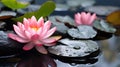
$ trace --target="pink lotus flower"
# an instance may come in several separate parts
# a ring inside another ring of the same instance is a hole
[[[23,50],[29,50],[33,48],[33,47],[37,48],[35,49],[41,53],[46,54],[47,54],[47,50],[43,47],[46,46],[51,46],[55,45],[55,42],[61,38],[61,36],[57,36],[49,37],[56,31],[56,27],[54,27],[50,29],[51,25],[51,22],[50,21],[46,21],[44,24],[44,19],[42,17],[37,21],[35,17],[33,16],[29,19],[24,18],[23,24],[20,22],[17,23],[17,25],[13,25],[14,29],[14,32],[15,30],[16,34],[9,33],[8,36],[9,37],[12,39],[17,41],[21,43],[26,43],[28,44],[24,45]]]
[[[92,15],[89,13],[82,12],[81,14],[79,13],[75,14],[75,22],[76,26],[78,26],[82,24],[88,25],[92,25],[93,21],[97,18],[96,15],[97,14],[92,14]]]

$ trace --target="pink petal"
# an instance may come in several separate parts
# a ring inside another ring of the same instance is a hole
[[[48,43],[52,43],[56,41],[57,40],[53,38],[50,38],[42,40],[43,43],[47,44]]]
[[[9,32],[8,37],[21,43],[26,43],[30,41],[28,40],[24,40],[26,39],[21,38],[18,36],[14,34],[10,33]]]
[[[61,38],[63,37],[60,36],[55,36],[51,37],[47,39],[42,40],[42,42],[46,44],[49,43],[53,43],[60,39]]]
[[[48,30],[47,29],[43,29],[40,35],[40,39],[44,39],[42,38],[47,34]]]
[[[51,23],[50,21],[47,21],[42,28],[43,28],[43,33],[42,31],[41,35],[42,40],[44,36],[47,35],[48,30],[50,29]]]
[[[84,12],[81,13],[81,18],[82,24],[87,23],[86,21],[87,21],[86,17],[87,17],[86,13]]]
[[[89,13],[86,14],[86,19],[84,24],[89,25],[90,24],[89,21],[91,17],[91,14]]]
[[[53,46],[57,44],[55,43],[51,43],[47,44],[43,44],[46,46]]]
[[[90,23],[91,23],[97,18],[96,15],[97,14],[93,14],[90,19],[89,22]]]
[[[81,21],[81,16],[77,16],[79,15],[77,13],[75,16],[75,23],[77,26],[83,23]]]
[[[17,24],[21,31],[24,31],[25,29],[24,25],[22,23],[18,22]]]
[[[40,27],[44,25],[44,20],[42,16],[41,19],[40,17],[37,24],[39,28]]]
[[[41,41],[37,40],[35,41],[31,41],[37,46],[42,46],[43,44]]]
[[[13,25],[14,29],[16,33],[16,35],[17,33],[19,37],[20,36],[22,38],[26,39],[26,38],[23,32],[22,33],[22,29],[21,31],[20,28],[15,25]]]
[[[31,40],[34,41],[39,40],[39,35],[38,34],[34,34],[33,36],[32,34]]]
[[[30,22],[30,26],[33,27],[37,27],[37,21],[35,17],[36,16],[32,16]]]
[[[27,39],[31,39],[32,35],[30,32],[26,31],[24,31],[25,33],[25,35]]]
[[[44,39],[49,37],[56,31],[56,27],[55,27],[51,29],[47,32],[47,34],[42,38]]]
[[[23,48],[23,50],[27,50],[25,51],[30,50],[35,46],[33,43],[30,43],[26,44]]]
[[[45,22],[43,30],[45,27],[48,31],[50,29],[51,23],[52,22],[48,21],[46,22]]]
[[[25,18],[24,17],[23,23],[26,29],[28,29],[29,25],[29,21]]]
[[[36,50],[41,53],[43,54],[47,54],[49,52],[42,46],[35,46]]]
[[[41,34],[43,30],[43,28],[41,27],[37,30],[37,34],[41,35]]]
[[[37,33],[36,30],[32,29],[33,28],[27,27],[29,28],[25,30],[30,33],[32,35],[36,34]]]

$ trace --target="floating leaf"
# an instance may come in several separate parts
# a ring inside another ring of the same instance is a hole
[[[108,15],[107,18],[106,18],[108,22],[114,25],[120,25],[120,10],[118,11],[116,11]]]
[[[93,28],[93,27],[85,25],[81,25],[76,28],[72,28],[67,31],[67,32],[71,37],[79,39],[87,39],[95,37],[97,33]]]
[[[68,32],[66,31],[70,28],[69,27],[65,25],[67,24],[72,26],[73,24],[74,26],[74,20],[69,16],[60,16],[56,15],[54,16],[50,16],[49,19],[52,23],[54,27],[55,25],[57,27],[57,31],[64,34]]]
[[[102,31],[110,33],[115,33],[116,31],[116,29],[111,25],[104,20],[100,19],[102,20],[98,19],[100,20],[96,20],[93,24],[94,27],[99,30]]]
[[[55,7],[56,7],[54,2],[52,1],[48,1],[44,3],[40,8],[41,9],[36,10],[38,11],[32,12],[27,13],[20,17],[16,18],[13,19],[17,21],[22,21],[24,17],[27,18],[29,18],[34,15],[38,20],[41,16],[45,17],[49,15],[54,11]]]
[[[82,57],[87,56],[96,51],[99,50],[99,47],[97,43],[91,40],[72,40],[65,38],[67,39],[62,39],[61,38],[60,43],[62,43],[55,46],[49,47],[48,50],[50,53],[60,56],[69,57]]]
[[[98,14],[96,15],[101,15],[106,16],[115,11],[120,9],[119,7],[111,6],[88,6],[90,7],[85,7],[85,9],[84,10],[88,12],[92,12]]]
[[[16,16],[16,13],[12,11],[1,11],[0,14],[0,20],[5,20],[13,17]]]
[[[24,8],[28,6],[28,3],[17,2],[16,0],[1,0],[2,3],[6,6],[14,10],[17,9]]]

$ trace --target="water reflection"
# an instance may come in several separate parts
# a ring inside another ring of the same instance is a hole
[[[16,66],[17,67],[56,67],[56,64],[52,58],[47,55],[28,55],[32,57],[27,58],[27,57],[22,60],[19,62],[18,63]]]
[[[0,59],[0,67],[11,67],[15,66],[16,62],[17,63],[16,67],[120,67],[120,48],[119,50],[120,46],[120,36],[114,36],[114,34],[111,38],[103,40],[98,40],[96,41],[100,47],[101,51],[101,53],[97,55],[92,58],[80,58],[82,59],[74,58],[68,59],[67,57],[66,59],[64,58],[65,59],[61,58],[63,59],[56,57],[54,57],[50,55],[44,55],[36,53],[34,52],[35,51],[21,54],[23,56],[19,56],[14,58],[7,58],[5,61],[5,58],[3,59]],[[3,61],[4,60],[4,63]]]

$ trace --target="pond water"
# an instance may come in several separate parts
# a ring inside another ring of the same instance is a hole
[[[54,56],[54,57],[49,54],[47,55],[40,54],[33,50],[33,51],[23,53],[17,56],[8,58],[0,58],[0,67],[120,67],[120,36],[118,35],[113,34],[112,36],[101,34],[105,36],[99,37],[97,37],[101,39],[97,40],[95,40],[98,44],[99,48],[100,46],[100,51],[98,55],[96,57],[92,58],[78,59],[80,58],[76,59],[67,59],[61,60]],[[84,11],[83,8],[79,7],[77,7],[78,9],[75,8],[75,11],[74,9],[70,11],[56,11],[51,14],[54,15],[68,15],[72,17],[73,19],[73,14],[79,11],[79,12]],[[104,5],[115,6],[120,7],[120,1],[116,0],[112,1],[108,0],[96,0],[96,5]],[[40,4],[45,1],[37,0],[35,2],[36,4]],[[107,16],[100,16],[101,18],[105,18]],[[66,3],[64,2],[66,1],[62,2],[62,3]],[[58,0],[57,2],[59,2]],[[76,62],[73,62],[74,61]]]
[[[66,60],[62,61],[57,59],[53,59],[56,57],[52,57],[49,55],[43,55],[33,52],[35,53],[31,52],[31,53],[29,52],[21,54],[21,56],[10,58],[1,58],[0,61],[0,67],[12,67],[17,65],[17,67],[32,67],[30,66],[34,67],[32,66],[37,67],[120,67],[120,48],[119,50],[120,46],[120,36],[114,36],[114,34],[111,38],[103,40],[96,41],[100,47],[101,50],[99,55],[97,56],[93,59],[91,58],[92,59],[88,59],[84,61],[84,59],[76,62],[74,63],[75,62],[70,63],[70,61],[64,61]],[[77,60],[79,60],[78,58]]]

